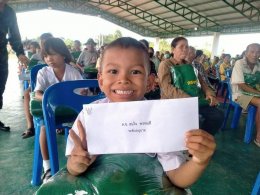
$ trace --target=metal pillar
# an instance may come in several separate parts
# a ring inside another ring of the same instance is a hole
[[[219,42],[220,33],[218,32],[214,32],[213,42],[212,46],[211,55],[211,59],[215,58],[213,57],[216,56],[217,56],[217,54]]]

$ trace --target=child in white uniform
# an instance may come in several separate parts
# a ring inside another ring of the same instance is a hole
[[[55,38],[49,38],[45,43],[42,52],[42,57],[48,65],[40,70],[37,75],[37,80],[35,90],[35,98],[42,101],[44,91],[50,86],[56,83],[65,81],[74,80],[81,80],[82,77],[78,70],[77,70],[68,64],[71,60],[71,55],[65,44],[61,39]],[[45,129],[44,125],[42,125],[40,135],[40,146],[43,159],[43,163],[44,173],[42,178],[44,184],[51,176],[49,158],[47,145]]]
[[[134,39],[124,37],[116,40],[107,46],[101,58],[101,64],[100,71],[98,75],[99,86],[105,94],[107,98],[100,100],[96,103],[122,102],[143,100],[145,92],[149,91],[152,85],[152,80],[149,74],[149,57],[146,49],[141,43]],[[192,154],[192,159],[186,163],[181,152],[176,152],[160,154],[157,154],[158,159],[171,182],[178,187],[185,188],[194,183],[202,173],[208,164],[214,152],[216,145],[213,136],[202,130],[198,129],[189,131],[186,135],[186,145],[190,154]],[[86,171],[90,165],[94,162],[96,156],[90,156],[87,150],[86,135],[84,128],[84,120],[83,113],[81,112],[75,122],[70,132],[69,138],[67,142],[66,155],[68,156],[67,167],[68,171],[73,175],[78,175]]]

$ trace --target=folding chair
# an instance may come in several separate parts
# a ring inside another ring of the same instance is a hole
[[[233,117],[232,118],[231,127],[232,129],[236,129],[238,125],[242,110],[242,107],[237,103],[232,100],[232,91],[230,82],[231,81],[227,82],[228,88],[227,94],[228,93],[229,104],[225,114],[224,122],[223,123],[222,128],[223,130],[226,126],[226,125],[229,115],[231,107],[235,108],[234,109]],[[256,111],[257,108],[255,106],[251,105],[249,105],[248,108],[248,112],[246,122],[246,126],[245,130],[244,141],[245,143],[249,143],[251,142],[254,128]]]
[[[49,154],[51,170],[53,176],[59,169],[58,153],[57,149],[56,134],[56,128],[62,126],[62,124],[67,123],[74,122],[76,118],[79,113],[83,108],[83,104],[87,104],[92,102],[105,96],[101,93],[97,95],[88,96],[84,96],[76,93],[76,89],[83,88],[98,87],[98,81],[95,79],[88,79],[90,80],[85,80],[67,81],[58,83],[51,86],[45,91],[43,98],[43,105],[42,105],[45,124],[47,141]],[[73,110],[65,116],[59,116],[59,112],[64,114],[64,111],[58,111],[61,107]],[[67,138],[70,127],[66,126],[65,131],[66,138]],[[42,168],[36,169],[38,170]]]
[[[36,170],[39,168],[37,167],[42,167],[42,158],[39,144],[39,137],[40,133],[41,121],[43,120],[42,114],[38,115],[40,116],[33,115],[33,119],[35,131],[35,135],[34,152],[33,166],[32,175],[32,179],[31,184],[34,185],[39,185],[41,182],[40,178],[41,174],[41,170]],[[48,65],[46,64],[41,64],[33,66],[30,73],[31,83],[31,91],[33,92],[35,88],[37,79],[37,74],[39,70]],[[37,113],[41,113],[43,111],[40,109],[38,109]],[[41,104],[40,102],[39,104]]]

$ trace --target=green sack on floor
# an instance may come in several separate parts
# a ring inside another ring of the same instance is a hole
[[[70,175],[65,168],[60,171],[45,184],[42,185],[36,193],[36,195],[54,194],[76,194],[76,191],[89,195],[184,195],[188,193],[183,189],[178,188],[172,185],[165,174],[159,162],[156,157],[151,157],[146,154],[117,154],[113,155],[100,155],[92,165],[91,165],[86,173],[77,177]]]
[[[189,95],[193,97],[198,97],[199,99],[199,106],[202,106],[209,105],[209,101],[205,99],[205,95],[204,95],[202,90],[201,89],[198,85],[198,79],[196,75],[195,74],[193,66],[189,64],[185,64],[181,65],[175,65],[171,67],[172,83],[173,81],[174,86],[182,90]]]

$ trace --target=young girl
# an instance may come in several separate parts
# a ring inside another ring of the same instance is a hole
[[[202,78],[200,74],[198,74],[198,79],[196,76],[193,68],[191,64],[185,60],[188,56],[189,47],[187,39],[183,37],[177,37],[172,41],[171,45],[172,49],[173,57],[162,62],[159,66],[158,75],[161,92],[161,99],[182,98],[199,96],[199,102],[200,100],[199,113],[201,116],[202,120],[200,120],[200,128],[205,130],[213,135],[219,130],[223,122],[224,118],[224,113],[215,107],[219,102],[216,100],[214,92],[210,89]],[[198,88],[198,84],[200,84],[200,88]]]
[[[44,91],[50,86],[56,83],[65,81],[82,79],[82,77],[78,70],[77,70],[68,64],[71,60],[71,55],[65,44],[61,39],[57,38],[50,38],[46,40],[42,49],[42,57],[48,66],[43,68],[38,72],[37,76],[37,80],[35,90],[35,98],[42,101]],[[40,146],[43,159],[43,163],[44,173],[42,178],[44,184],[51,176],[49,158],[46,138],[45,127],[41,125],[40,140]]]
[[[94,102],[97,103],[123,102],[132,101],[137,101],[144,100],[144,94],[149,91],[152,84],[149,74],[150,73],[149,58],[147,51],[143,44],[132,38],[125,38],[124,37],[116,40],[108,45],[103,54],[101,60],[101,65],[98,77],[99,85],[101,89],[105,94],[107,98]],[[214,138],[209,134],[202,130],[192,130],[188,132],[186,139],[186,145],[189,151],[193,156],[191,160],[185,163],[181,152],[176,152],[161,154],[157,154],[157,157],[172,183],[183,188],[189,186],[197,180],[207,165],[215,149],[215,145]],[[78,175],[88,170],[88,167],[95,161],[96,157],[94,156],[90,156],[87,150],[85,126],[83,112],[81,112],[75,122],[70,133],[67,143],[66,154],[68,156],[67,167],[68,171],[73,175]]]

